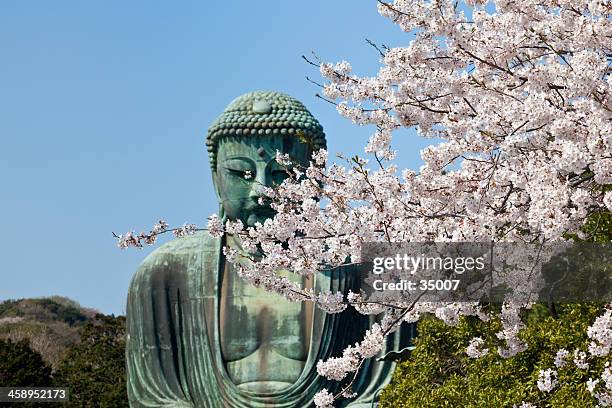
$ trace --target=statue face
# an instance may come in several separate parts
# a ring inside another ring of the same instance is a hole
[[[257,200],[263,196],[262,190],[264,186],[271,187],[278,185],[288,176],[283,166],[276,162],[276,150],[288,155],[295,161],[307,167],[311,154],[309,146],[301,142],[294,136],[255,136],[251,137],[227,137],[220,140],[217,153],[217,166],[213,178],[218,196],[227,218],[233,220],[241,220],[246,226],[254,226],[256,222],[263,222],[275,214],[269,205],[261,205]]]

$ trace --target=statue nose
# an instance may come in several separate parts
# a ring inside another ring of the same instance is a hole
[[[261,197],[265,197],[265,189],[267,186],[263,183],[262,183],[258,180],[256,180],[252,185],[250,196],[254,199],[258,200],[257,199]]]

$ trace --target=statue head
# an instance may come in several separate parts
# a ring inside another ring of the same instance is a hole
[[[325,136],[322,127],[301,102],[285,94],[274,92],[259,91],[242,95],[231,102],[208,130],[207,143],[214,185],[224,218],[241,221],[248,226],[253,226],[257,222],[263,222],[274,214],[269,205],[262,204],[260,198],[263,194],[263,188],[280,184],[288,176],[287,167],[276,162],[276,151],[288,154],[293,162],[307,166],[313,152],[326,146]]]

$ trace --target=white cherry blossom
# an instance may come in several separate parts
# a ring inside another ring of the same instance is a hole
[[[558,382],[557,379],[557,371],[550,369],[540,370],[537,382],[537,386],[540,391],[546,392],[550,392],[554,389]]]
[[[483,339],[479,337],[474,337],[470,342],[466,350],[467,355],[472,358],[479,358],[484,356],[488,354],[489,350],[483,347],[485,343]]]

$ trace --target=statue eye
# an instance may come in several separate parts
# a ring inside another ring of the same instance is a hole
[[[227,172],[232,176],[244,179],[248,179],[252,178],[253,174],[254,173],[250,170],[226,167]]]
[[[288,174],[286,170],[273,170],[272,172],[272,176],[275,181],[280,184],[281,182],[287,178],[288,178]]]

